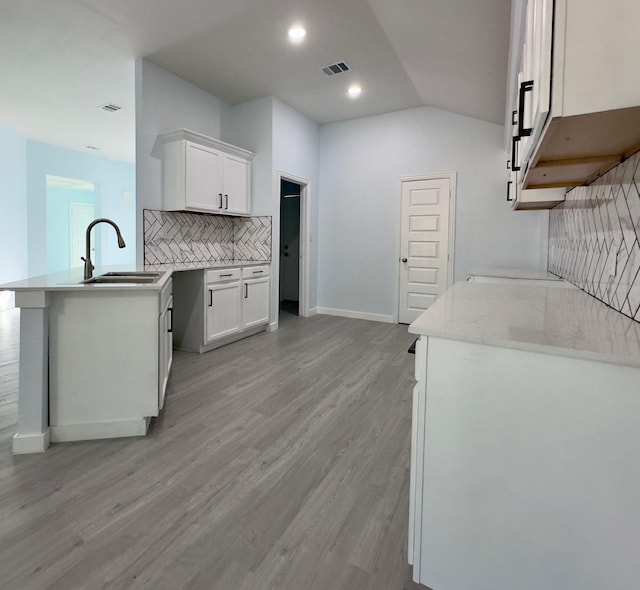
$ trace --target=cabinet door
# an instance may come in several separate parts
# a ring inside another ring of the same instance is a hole
[[[526,71],[524,71],[524,83],[528,85],[520,102],[524,107],[523,119],[526,127],[532,129],[526,142],[521,146],[523,151],[523,161],[529,162],[533,148],[537,144],[550,110],[551,98],[552,56],[553,30],[553,0],[529,0],[527,8],[527,26],[526,30],[528,53],[528,61]]]
[[[163,408],[166,389],[173,357],[173,298],[170,299],[159,320],[159,384],[158,401],[159,409]]]
[[[250,163],[244,159],[233,156],[224,155],[223,160],[223,195],[224,199],[223,208],[223,212],[246,214],[250,214]]]
[[[258,279],[251,279],[243,281],[242,316],[242,323],[243,329],[263,324],[268,323],[269,319],[269,277],[265,277]]]
[[[205,342],[208,343],[215,339],[230,335],[240,331],[241,319],[241,305],[240,282],[229,282],[231,283],[208,284],[206,288],[206,325]]]
[[[206,211],[220,211],[222,203],[222,162],[223,154],[213,149],[190,142],[186,142],[185,165],[185,208]]]

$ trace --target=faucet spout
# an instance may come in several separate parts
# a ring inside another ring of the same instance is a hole
[[[88,225],[86,232],[86,255],[80,259],[84,261],[84,279],[90,279],[93,275],[94,266],[92,263],[90,254],[91,252],[91,231],[96,224],[103,223],[108,223],[115,229],[119,248],[124,248],[126,245],[119,228],[116,223],[109,219],[105,218],[97,218]]]

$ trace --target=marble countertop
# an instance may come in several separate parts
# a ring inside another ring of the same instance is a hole
[[[510,283],[486,283],[460,282],[449,289],[409,327],[409,333],[538,352],[640,367],[640,324],[612,309],[578,289],[559,289],[542,286],[526,286]]]
[[[500,278],[513,279],[538,280],[553,281],[563,281],[563,279],[547,271],[532,270],[503,268],[493,268],[489,269],[476,269],[468,273],[471,276],[480,276]]]
[[[0,284],[0,290],[17,291],[76,291],[133,290],[161,290],[175,272],[190,270],[199,270],[219,268],[234,268],[270,264],[269,261],[238,261],[232,262],[179,263],[156,265],[125,265],[96,267],[93,275],[98,276],[107,272],[131,272],[158,271],[162,274],[155,283],[135,283],[107,284],[103,283],[83,284],[83,268],[80,267],[60,272],[43,275],[5,284]]]
[[[230,261],[208,262],[173,263],[165,264],[145,265],[145,270],[161,270],[178,271],[191,270],[210,269],[233,268],[238,268],[270,264],[271,260],[264,260],[262,261]]]

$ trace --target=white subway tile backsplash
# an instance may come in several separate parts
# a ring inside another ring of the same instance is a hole
[[[640,151],[588,186],[578,187],[568,192],[565,202],[550,211],[548,270],[564,278],[623,314],[640,322]]]

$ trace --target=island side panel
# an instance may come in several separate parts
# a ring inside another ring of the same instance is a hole
[[[13,437],[12,448],[14,455],[46,451],[50,441],[49,418],[49,393],[48,346],[49,340],[48,327],[50,298],[48,293],[44,291],[16,292],[15,303],[20,308],[20,352],[18,398],[18,417],[17,432]]]
[[[75,440],[146,434],[146,418],[158,415],[158,339],[159,297],[157,291],[115,291],[98,293],[58,292],[53,294],[50,312],[50,421],[53,441]]]
[[[635,587],[640,524],[640,505],[637,500],[640,478],[637,462],[640,452],[640,391],[640,370],[636,368],[429,337],[426,391],[426,416],[419,581],[435,590],[475,590],[562,588],[594,589]]]

